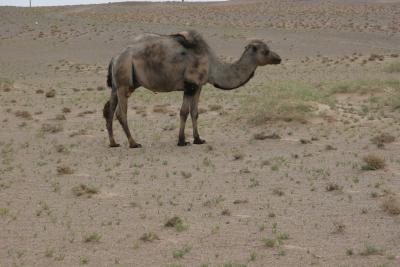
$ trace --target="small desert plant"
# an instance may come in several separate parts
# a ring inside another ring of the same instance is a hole
[[[159,239],[158,235],[153,232],[146,232],[148,233],[144,233],[140,238],[140,240],[144,241],[145,242],[152,242],[156,240],[160,240]]]
[[[8,79],[0,78],[0,90],[4,90],[2,91],[7,92],[11,91],[11,89],[13,89],[14,82],[13,81]]]
[[[64,128],[60,125],[56,124],[52,124],[44,123],[41,127],[41,132],[44,133],[57,133],[62,131],[63,129]]]
[[[74,195],[79,197],[80,196],[86,195],[90,198],[92,195],[100,193],[98,192],[100,191],[96,188],[92,186],[90,186],[83,184],[78,185],[80,186],[76,186],[72,188],[72,191]]]
[[[363,251],[359,253],[361,254],[360,255],[364,256],[375,255],[381,255],[383,252],[383,250],[372,245],[366,245]]]
[[[326,187],[326,191],[331,192],[329,191],[334,191],[342,189],[340,187],[340,186],[335,183],[329,183]]]
[[[400,213],[400,197],[393,196],[389,196],[384,202],[383,205],[383,209],[387,212],[392,215],[399,215]]]
[[[48,98],[56,97],[55,96],[56,93],[54,89],[53,89],[51,90],[47,92],[46,92],[45,96]]]
[[[253,250],[250,254],[249,262],[250,261],[255,261],[257,257],[257,253],[254,251]]]
[[[84,257],[80,257],[80,265],[85,265],[89,263],[89,259],[88,258],[83,256]]]
[[[391,143],[395,141],[395,137],[390,134],[386,133],[381,133],[383,134],[378,135],[371,139],[372,143],[376,144],[378,147],[382,147],[387,143]]]
[[[69,166],[63,165],[61,166],[57,166],[57,173],[60,175],[66,175],[73,174],[74,172]]]
[[[29,120],[33,119],[32,118],[32,115],[27,111],[16,111],[15,114],[15,116]]]
[[[86,244],[87,243],[99,242],[102,236],[100,236],[102,235],[96,232],[94,232],[89,234],[88,234],[84,236],[83,240]]]
[[[383,169],[385,166],[386,165],[384,159],[378,156],[374,155],[371,154],[364,157],[363,160],[365,164],[361,166],[362,170],[376,170]]]
[[[346,255],[348,256],[352,256],[354,254],[353,249],[349,248],[350,249],[346,249]]]
[[[179,250],[174,251],[173,253],[173,257],[177,259],[179,258],[183,258],[184,256],[185,255],[191,251],[192,247],[190,246],[185,246],[185,247]]]
[[[264,245],[267,247],[271,248],[275,246],[276,242],[276,240],[267,238],[264,238],[263,241]]]
[[[174,217],[173,217],[166,222],[164,226],[167,227],[174,227],[177,232],[181,232],[187,229],[187,226],[184,225],[182,219],[177,216],[176,216]]]
[[[9,209],[7,208],[2,207],[1,209],[0,207],[0,217],[4,217],[8,215],[9,213]]]

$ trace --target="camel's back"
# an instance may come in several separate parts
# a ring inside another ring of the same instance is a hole
[[[136,78],[142,86],[154,91],[166,91],[183,90],[183,76],[187,60],[185,48],[167,36],[151,34],[145,34],[136,38],[132,44],[127,48],[125,52],[131,55],[132,63],[134,67]]]
[[[125,66],[132,65],[137,79],[142,86],[154,91],[166,91],[183,90],[184,82],[189,81],[201,85],[205,84],[207,80],[208,68],[208,59],[204,60],[206,54],[203,48],[206,46],[195,46],[199,42],[194,43],[195,39],[190,39],[191,36],[184,36],[180,34],[172,35],[143,34],[137,37],[130,46],[123,51],[116,61],[116,65]]]

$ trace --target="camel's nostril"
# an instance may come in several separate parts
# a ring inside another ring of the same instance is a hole
[[[281,62],[281,58],[275,58],[272,60],[272,64],[280,64]]]

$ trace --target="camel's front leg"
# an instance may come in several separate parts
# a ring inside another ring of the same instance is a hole
[[[198,126],[197,122],[199,114],[198,113],[198,107],[199,99],[201,91],[201,87],[199,87],[196,92],[191,101],[190,106],[190,111],[192,122],[193,130],[194,144],[204,144],[206,140],[202,140],[200,137],[198,130]]]
[[[193,97],[185,93],[184,92],[182,107],[181,105],[180,114],[180,124],[179,137],[178,146],[185,146],[191,144],[188,142],[186,142],[185,135],[185,126],[187,118],[189,113],[190,107],[190,103]]]

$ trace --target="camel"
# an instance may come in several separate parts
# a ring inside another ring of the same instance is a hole
[[[191,144],[185,140],[185,126],[187,118],[190,112],[193,128],[194,144],[204,144],[205,140],[201,139],[198,130],[197,122],[198,118],[198,104],[202,86],[210,82],[214,87],[224,90],[231,90],[245,85],[253,76],[257,67],[269,64],[280,64],[281,58],[274,52],[270,51],[269,47],[261,40],[254,40],[250,41],[239,59],[233,63],[224,63],[219,60],[199,33],[191,30],[170,35],[148,34],[143,34],[135,38],[132,45],[123,50],[120,54],[112,58],[108,68],[107,84],[111,89],[111,96],[104,106],[103,112],[109,137],[110,147],[116,147],[120,146],[115,140],[113,134],[113,119],[115,113],[128,139],[130,148],[138,148],[142,146],[134,140],[130,132],[127,121],[127,101],[130,95],[140,86],[155,92],[162,92],[183,91],[183,101],[180,111],[180,125],[178,146],[185,146]]]

